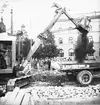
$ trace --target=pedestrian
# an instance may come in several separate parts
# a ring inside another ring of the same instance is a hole
[[[48,70],[48,65],[47,60],[49,59],[45,58],[44,63],[44,70]]]
[[[49,57],[47,61],[48,69],[49,71],[51,68],[51,61]]]
[[[37,65],[38,61],[37,58],[34,58],[32,62],[33,64],[33,68],[36,69],[37,69]]]
[[[43,61],[42,57],[39,61],[39,66],[42,71],[43,69]]]

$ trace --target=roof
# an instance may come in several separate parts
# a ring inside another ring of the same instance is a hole
[[[0,40],[5,41],[15,41],[16,39],[16,37],[15,36],[11,36],[6,33],[0,33]]]

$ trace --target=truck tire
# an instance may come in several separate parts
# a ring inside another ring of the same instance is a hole
[[[77,74],[77,79],[79,83],[83,85],[87,85],[91,83],[93,76],[91,72],[87,70],[84,70],[80,72]]]

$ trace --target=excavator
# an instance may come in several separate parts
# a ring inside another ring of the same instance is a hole
[[[90,22],[89,18],[85,17],[87,18],[84,18],[84,24],[78,24],[74,19],[70,17],[68,13],[67,13],[65,8],[62,8],[59,4],[55,3],[54,3],[53,7],[56,7],[57,8],[55,12],[56,12],[56,14],[53,19],[50,23],[44,30],[43,32],[39,34],[35,40],[35,41],[34,45],[32,45],[30,50],[27,56],[27,57],[24,62],[19,68],[17,68],[19,72],[20,75],[22,75],[18,77],[13,79],[9,79],[7,85],[7,90],[10,91],[8,90],[13,90],[14,88],[14,87],[18,86],[20,87],[27,84],[27,82],[28,84],[31,77],[33,74],[30,73],[31,69],[29,68],[28,67],[29,62],[32,56],[36,51],[42,43],[42,40],[47,40],[47,36],[52,28],[58,20],[61,15],[63,14],[75,25],[75,29],[76,29],[81,33],[82,43],[81,42],[82,48],[83,46],[85,50],[86,49],[87,43],[85,43],[87,34],[88,34],[89,30],[89,22]],[[89,64],[85,64],[81,63],[83,64],[77,63],[79,64],[75,65],[77,64],[73,65],[72,66],[74,66],[74,69],[72,70],[72,69],[71,65],[68,65],[71,67],[68,67],[68,70],[65,71],[72,71],[73,71],[74,70],[75,72],[75,74],[76,72],[78,76],[77,77],[79,82],[82,84],[86,85],[90,83],[92,79],[92,75],[91,77],[92,73],[90,71],[90,66]],[[86,78],[84,82],[83,80],[83,77]],[[87,78],[89,78],[88,82],[87,79]],[[14,68],[16,69],[16,65]],[[96,66],[95,68],[97,68]],[[60,67],[59,69],[61,69]],[[79,70],[80,69],[82,70]]]

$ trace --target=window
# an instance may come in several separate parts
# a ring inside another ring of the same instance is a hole
[[[71,37],[69,37],[69,44],[73,43],[73,38]]]
[[[93,37],[91,36],[88,37],[90,43],[91,42],[93,41]]]
[[[60,36],[59,40],[59,44],[63,44],[63,40]]]
[[[94,56],[94,53],[90,53],[90,54],[87,55],[89,56]]]
[[[60,49],[59,55],[60,57],[64,57],[64,50],[62,49]]]
[[[74,51],[71,47],[68,52],[69,54],[69,56],[74,56]]]

